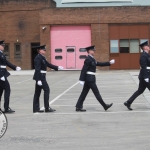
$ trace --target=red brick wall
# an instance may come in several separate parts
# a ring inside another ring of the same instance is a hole
[[[0,39],[4,39],[6,43],[10,44],[10,61],[16,65],[21,66],[23,70],[24,69],[31,69],[31,43],[40,42],[40,34],[39,15],[39,10],[43,8],[46,8],[55,7],[55,3],[54,3],[50,0],[36,0],[38,1],[32,0],[14,0],[8,1],[2,0],[4,1],[0,1],[0,19],[1,17],[0,24]],[[19,41],[17,42],[21,43],[22,53],[22,59],[15,59],[14,56],[14,42],[15,44],[18,38]],[[42,39],[41,42],[42,44]]]
[[[38,10],[44,8],[56,7],[56,5],[54,1],[52,0],[0,0],[0,11],[12,11],[27,10]]]
[[[96,60],[101,61],[108,61],[109,59],[109,31],[108,24],[93,24],[91,25],[92,35],[92,44],[96,46],[96,52],[95,56]],[[101,69],[103,69],[102,67]],[[105,68],[106,70],[106,67]]]
[[[82,25],[89,24],[91,25],[92,33],[92,44],[96,46],[96,59],[99,61],[109,61],[109,25],[114,24],[119,24],[117,25],[125,24],[123,25],[134,24],[149,24],[150,20],[149,13],[150,15],[150,7],[100,7],[98,8],[62,8],[44,9],[40,11],[40,24],[59,25]],[[109,68],[105,68],[103,69],[107,69]]]
[[[51,0],[10,0],[12,1],[4,0],[0,0],[0,15],[1,19],[0,26],[0,31],[1,39],[5,39],[6,43],[10,43],[11,55],[10,61],[20,66],[24,69],[31,69],[31,48],[30,43],[39,42],[42,44],[46,44],[48,49],[47,53],[47,59],[50,60],[50,25],[91,25],[92,33],[92,44],[96,46],[97,51],[96,52],[96,59],[99,61],[109,61],[109,24],[149,24],[150,20],[149,13],[150,15],[150,7],[112,7],[78,8],[55,8],[55,3]],[[22,45],[22,60],[14,60],[14,44],[17,38]],[[42,28],[43,26],[47,26],[46,30],[43,31]]]
[[[0,38],[5,40],[6,43],[10,43],[10,60],[11,62],[16,64],[17,65],[22,66],[23,69],[30,69],[31,67],[31,50],[30,43],[33,42],[38,42],[40,41],[39,32],[39,22],[38,11],[22,11],[18,12],[14,11],[16,12],[3,12],[3,16],[5,16],[1,18],[0,29],[1,29],[0,32],[1,37]],[[18,42],[21,43],[22,53],[22,59],[18,60],[14,59],[14,42],[15,44],[18,38]]]
[[[40,26],[40,41],[41,45],[46,45],[46,58],[50,63],[50,54],[51,56],[50,49],[50,25],[49,25],[44,24]],[[45,25],[46,29],[44,30],[42,30],[42,26],[43,28]]]
[[[114,23],[149,23],[150,21],[150,16],[149,18],[150,10],[150,6],[148,7],[110,7],[82,8],[58,8],[48,9],[44,9],[40,11],[40,23],[43,24],[87,24],[103,23],[107,24]],[[47,17],[50,16],[52,17]]]

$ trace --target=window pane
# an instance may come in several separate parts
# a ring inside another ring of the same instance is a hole
[[[146,39],[140,39],[140,44],[145,42],[150,40]],[[140,47],[141,52],[143,52],[143,51]]]
[[[20,52],[20,45],[16,45],[16,52]]]
[[[118,40],[111,40],[110,43],[110,53],[119,53],[118,44]]]
[[[10,46],[6,44],[5,43],[4,52],[8,52],[9,50],[8,46]]]
[[[9,44],[6,44],[5,42],[4,53],[5,56],[8,60],[10,58],[9,49]]]
[[[56,61],[57,60],[61,60],[62,58],[62,56],[55,56]]]
[[[56,54],[57,53],[61,53],[62,51],[62,49],[55,49]]]
[[[74,49],[72,48],[68,49],[67,48],[67,52],[74,52]]]
[[[140,39],[140,44],[145,42],[150,40],[146,39]]]
[[[21,58],[21,44],[17,44],[19,43],[15,44],[15,58]]]
[[[139,53],[139,40],[130,40],[130,53]]]
[[[120,53],[129,53],[129,40],[120,40]]]
[[[79,58],[82,59],[86,59],[87,56],[85,55],[80,55]]]
[[[86,49],[84,48],[80,48],[79,51],[82,52],[86,52]]]

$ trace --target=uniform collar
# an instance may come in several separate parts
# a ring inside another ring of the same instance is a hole
[[[144,54],[148,55],[150,54],[144,51],[143,52]]]
[[[44,55],[40,54],[39,55],[46,59]]]
[[[0,50],[1,53],[4,53],[2,52],[4,51]]]
[[[143,50],[143,53],[149,54],[150,51],[147,52]]]
[[[90,57],[95,58],[93,56],[89,54]]]
[[[145,50],[144,53],[147,53],[148,54]]]

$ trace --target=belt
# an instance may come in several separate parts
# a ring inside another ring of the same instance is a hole
[[[150,69],[150,67],[146,67],[146,69]]]
[[[97,73],[93,72],[88,71],[87,74],[93,75],[97,75],[95,74]]]
[[[6,66],[1,65],[0,68],[6,68]]]
[[[47,73],[47,71],[42,70],[39,72],[43,73]]]

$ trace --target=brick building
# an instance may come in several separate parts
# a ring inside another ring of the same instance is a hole
[[[86,0],[83,2],[77,3],[71,0],[69,4],[66,0],[0,0],[0,39],[4,39],[6,43],[5,54],[10,61],[22,67],[22,69],[34,69],[33,60],[36,54],[35,46],[41,44],[47,44],[47,59],[51,62],[58,65],[62,65],[67,69],[81,69],[86,54],[84,47],[91,45],[96,45],[96,59],[99,61],[107,61],[113,58],[116,58],[116,64],[109,68],[112,69],[139,69],[139,65],[138,62],[141,50],[138,48],[139,43],[150,39],[150,2],[147,0],[141,3],[140,0],[126,0],[117,2],[105,3],[101,3],[97,1],[97,3],[86,3]]]

